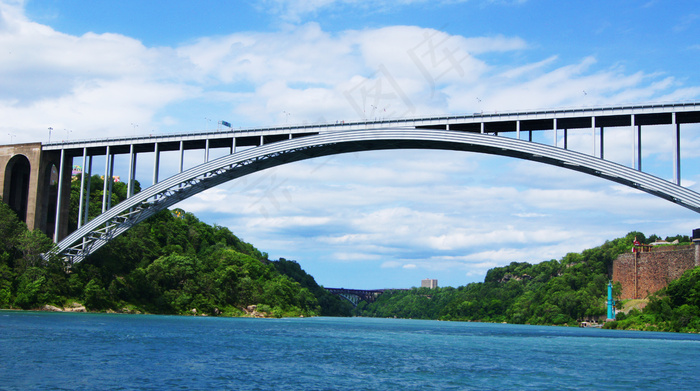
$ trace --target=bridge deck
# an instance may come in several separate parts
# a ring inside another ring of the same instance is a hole
[[[69,156],[81,156],[85,147],[88,156],[105,155],[109,145],[111,154],[123,154],[130,153],[133,144],[135,153],[154,152],[158,144],[158,151],[170,151],[215,148],[233,148],[259,145],[282,140],[335,131],[397,127],[424,129],[443,129],[481,133],[545,131],[555,129],[572,129],[673,124],[700,123],[700,102],[679,103],[543,110],[496,113],[476,113],[469,115],[438,116],[415,118],[344,122],[217,131],[196,132],[162,135],[153,135],[85,140],[72,140],[43,144],[42,149],[46,151],[63,150]]]

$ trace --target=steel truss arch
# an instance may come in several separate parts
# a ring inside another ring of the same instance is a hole
[[[700,213],[700,194],[660,178],[622,165],[578,152],[538,143],[486,134],[453,131],[404,128],[374,129],[324,133],[272,143],[234,153],[205,163],[173,176],[132,196],[94,219],[58,243],[55,253],[64,256],[69,263],[77,263],[128,229],[158,212],[192,196],[226,182],[261,170],[297,161],[318,157],[352,152],[395,149],[435,149],[474,152],[513,157],[562,167],[596,176],[635,188],[670,201]]]

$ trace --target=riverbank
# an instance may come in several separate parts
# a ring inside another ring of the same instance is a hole
[[[110,309],[96,311],[92,311],[86,308],[83,304],[76,302],[71,302],[66,305],[61,307],[53,305],[44,305],[40,307],[27,309],[17,308],[0,308],[0,311],[16,311],[39,312],[58,312],[81,313],[102,313],[115,314],[144,315],[156,315],[133,308],[123,308],[118,310]],[[219,311],[212,315],[200,312],[194,308],[187,313],[183,314],[170,314],[168,315],[189,316],[194,316],[207,317],[211,316],[237,318],[281,318],[275,315],[271,312],[265,311],[264,305],[262,311],[259,310],[257,305],[251,305],[244,308],[238,309],[235,313],[230,311],[223,313]],[[301,314],[299,318],[309,317]]]

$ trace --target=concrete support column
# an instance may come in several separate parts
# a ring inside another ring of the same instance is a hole
[[[114,181],[114,164],[115,156],[113,153],[110,157],[109,170],[108,192],[107,193],[107,209],[110,209],[111,207],[112,194]]]
[[[674,181],[677,185],[681,185],[681,162],[680,139],[680,125],[677,121],[675,111],[672,115],[672,123],[675,127],[675,133],[674,156]]]
[[[232,139],[231,150],[231,154],[234,154],[236,149],[236,140],[235,135]]]
[[[134,188],[135,173],[136,159],[136,155],[134,151],[134,144],[130,144],[129,165],[128,179],[127,188],[127,198],[133,196]]]
[[[568,129],[564,129],[564,149],[568,149]]]
[[[640,124],[637,128],[637,141],[638,139],[637,148],[637,169],[642,172],[642,162],[643,158],[642,147],[643,143],[642,142],[642,128]]]
[[[59,168],[58,185],[57,200],[55,221],[54,234],[54,242],[58,244],[60,236],[59,233],[61,221],[62,198],[63,187],[64,183],[63,179],[65,167],[65,149],[61,149]]]
[[[110,152],[110,148],[109,144],[106,148],[105,165],[104,180],[103,187],[103,191],[102,214],[107,210],[108,188],[108,184],[110,181],[110,165],[111,159]]]
[[[45,175],[47,163],[42,158],[41,144],[28,145],[30,151],[27,156],[30,156],[31,172],[29,182],[29,191],[27,203],[27,211],[26,222],[30,230],[39,229],[46,233],[47,230],[46,223],[48,215],[47,213],[48,203],[48,192],[49,178]]]
[[[637,164],[636,169],[640,171],[642,170],[642,138],[641,125],[637,126],[636,134],[636,138],[637,142],[636,146],[637,160]]]
[[[159,167],[159,144],[155,142],[154,151],[154,157],[153,182],[152,180],[153,184],[154,185],[158,183]]]
[[[521,122],[522,121],[518,120],[516,122],[516,139],[520,140],[520,136]]]
[[[86,169],[87,149],[83,148],[82,172],[81,174],[79,202],[77,227],[79,228],[82,226],[83,216],[83,204],[85,196],[85,179]],[[88,196],[89,198],[89,193]]]
[[[592,154],[595,158],[597,152],[596,147],[596,135],[595,118],[592,118]]]
[[[557,147],[558,145],[558,137],[557,124],[557,120],[555,117],[553,120],[553,146]]]
[[[209,160],[209,155],[210,141],[211,140],[207,139],[205,141],[205,148],[204,163],[208,162]]]
[[[85,208],[83,216],[83,223],[81,224],[86,224],[89,220],[89,209],[90,199],[91,183],[92,171],[93,157],[88,155],[88,159],[87,184],[86,188],[87,192],[85,202]],[[83,226],[79,224],[79,227]]]
[[[179,171],[180,173],[183,172],[184,151],[184,145],[183,141],[180,141],[180,152],[179,167]]]
[[[604,159],[604,127],[601,127],[600,130],[600,149],[599,147],[600,153],[600,158],[603,159]]]

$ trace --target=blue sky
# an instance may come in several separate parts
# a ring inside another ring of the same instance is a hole
[[[590,1],[480,0],[458,1],[271,0],[254,2],[192,1],[160,1],[0,0],[0,135],[4,143],[48,141],[50,126],[52,139],[86,139],[110,135],[157,134],[214,129],[221,119],[240,127],[299,124],[391,116],[415,116],[587,106],[700,100],[700,7],[696,1]],[[208,222],[223,225],[275,258],[295,259],[323,285],[362,288],[411,287],[424,278],[438,278],[440,285],[458,286],[482,280],[487,269],[515,261],[539,262],[598,245],[633,230],[662,235],[688,234],[700,225],[698,214],[652,196],[583,174],[508,158],[442,151],[387,151],[334,156],[275,168],[213,189],[178,205]],[[644,129],[644,167],[662,178],[672,178],[671,129],[662,126]],[[700,191],[700,128],[683,127],[683,184]],[[632,164],[631,129],[606,129],[606,156],[625,165]],[[392,88],[388,97],[362,102],[356,92],[381,81]],[[570,133],[571,149],[591,151],[590,130]],[[149,186],[151,177],[150,156],[139,157],[139,181]],[[186,155],[189,166],[197,164],[202,157],[195,153]],[[162,164],[161,179],[174,171],[172,166]],[[551,142],[552,133],[540,135],[543,142]]]

